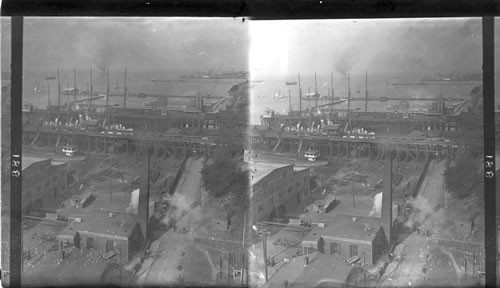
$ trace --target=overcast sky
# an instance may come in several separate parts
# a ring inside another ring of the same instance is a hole
[[[296,73],[328,73],[332,71],[342,74],[349,70],[353,73],[364,73],[367,69],[370,73],[385,72],[397,73],[413,71],[429,73],[444,72],[452,70],[470,72],[481,70],[481,19],[445,19],[385,20],[381,19],[349,20],[255,21],[242,22],[240,18],[212,19],[112,18],[25,18],[24,53],[24,69],[53,70],[58,67],[63,69],[84,68],[94,65],[101,69],[108,65],[118,70],[126,66],[130,69],[151,70],[196,71],[212,69],[247,69],[250,62],[250,70],[263,76]],[[8,72],[10,60],[10,25],[2,18],[2,69]]]
[[[24,31],[24,69],[54,70],[58,66],[64,69],[85,68],[92,64],[101,69],[107,65],[121,69],[126,65],[130,70],[139,69],[185,70],[192,71],[212,69],[246,69],[248,45],[247,22],[242,22],[240,18],[213,19],[173,18],[93,18],[25,18]],[[10,46],[5,44],[10,41],[10,25],[4,21],[2,29],[2,47],[2,68],[9,68],[4,64],[10,62]]]
[[[480,72],[482,60],[481,23],[480,19],[396,19],[392,20],[374,19],[365,20],[330,20],[274,21],[252,22],[250,26],[251,50],[249,63],[252,70],[271,75],[302,72],[307,73],[328,73],[332,71],[342,74],[350,70],[354,73],[363,73],[367,70],[373,73],[396,72],[409,72],[413,71],[429,73],[445,72],[452,70],[467,70],[464,72]]]

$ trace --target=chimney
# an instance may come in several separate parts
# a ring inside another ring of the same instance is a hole
[[[384,187],[382,201],[382,208],[381,214],[382,226],[390,245],[392,238],[392,150],[386,150],[384,154],[385,154],[384,172]]]
[[[151,152],[149,148],[144,162],[147,166],[143,169],[143,173],[141,176],[141,185],[139,193],[138,214],[141,231],[142,231],[145,241],[147,241],[149,234],[149,191],[150,187],[149,183],[150,179],[150,154]]]

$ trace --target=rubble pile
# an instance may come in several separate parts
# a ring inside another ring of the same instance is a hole
[[[96,173],[87,175],[89,176],[86,177],[96,182],[103,182],[108,179],[108,177],[115,179],[123,179],[124,177],[125,172],[121,171],[118,171],[111,168],[107,168]]]

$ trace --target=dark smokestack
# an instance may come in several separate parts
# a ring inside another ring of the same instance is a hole
[[[141,177],[141,185],[139,194],[138,213],[140,226],[145,240],[147,241],[149,234],[149,207],[150,173],[150,159],[151,149],[148,148],[148,150],[145,161],[146,165],[146,169],[143,169],[143,174]]]
[[[384,171],[384,181],[383,179],[384,186],[381,213],[382,226],[389,242],[391,244],[392,236],[392,151],[388,149],[384,152],[385,156]]]

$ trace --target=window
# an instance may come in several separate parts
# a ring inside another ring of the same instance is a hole
[[[358,246],[356,245],[350,245],[350,257],[357,256],[358,256]]]
[[[97,248],[95,246],[95,239],[92,237],[88,237],[86,240],[86,249],[93,249]]]
[[[330,253],[333,254],[339,254],[340,256],[341,252],[340,247],[340,243],[332,242],[334,243],[330,243]]]
[[[114,241],[110,240],[106,240],[105,245],[105,252],[109,252],[114,250]]]

